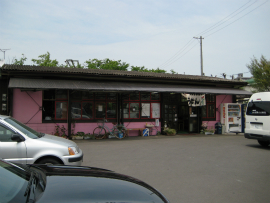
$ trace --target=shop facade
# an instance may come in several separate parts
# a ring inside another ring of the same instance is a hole
[[[92,133],[98,122],[104,118],[108,120],[107,126],[112,127],[113,123],[120,123],[131,129],[142,128],[149,124],[153,126],[150,130],[150,134],[154,135],[163,131],[164,125],[173,128],[180,133],[200,133],[202,122],[207,122],[209,127],[214,127],[215,123],[220,121],[220,103],[234,103],[236,95],[250,95],[250,93],[240,89],[246,82],[201,76],[192,76],[173,74],[146,73],[138,72],[66,68],[50,67],[4,65],[1,69],[0,87],[2,97],[0,114],[9,115],[40,132],[54,134],[57,127],[66,129],[69,136],[77,132]],[[129,136],[138,136],[140,132],[130,131]]]

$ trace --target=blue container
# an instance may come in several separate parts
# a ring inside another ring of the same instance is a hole
[[[123,133],[118,133],[118,137],[121,138],[123,138]]]
[[[149,129],[147,128],[143,130],[143,136],[149,136]]]

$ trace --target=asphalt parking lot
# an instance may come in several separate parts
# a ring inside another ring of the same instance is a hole
[[[244,138],[243,134],[228,134],[224,135],[181,135],[171,136],[131,137],[120,140],[115,139],[97,140],[74,140],[84,152],[84,160],[83,165],[104,168],[135,177],[144,181],[157,189],[167,197],[171,202],[178,203],[182,202],[189,203],[200,203],[204,202],[223,203],[236,203],[242,202],[249,203],[265,203],[270,201],[270,148],[263,148],[258,144],[256,140],[249,140]]]

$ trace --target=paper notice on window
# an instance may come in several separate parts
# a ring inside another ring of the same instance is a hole
[[[98,105],[98,111],[102,112],[103,110],[103,106],[102,105]]]
[[[142,103],[142,107],[141,116],[146,117],[144,116],[150,117],[150,103]]]
[[[152,103],[152,118],[160,118],[160,103]]]

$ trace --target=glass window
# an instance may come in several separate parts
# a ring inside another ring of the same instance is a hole
[[[247,107],[247,115],[262,116],[266,116],[270,115],[270,102],[266,101],[260,101],[258,102],[250,102]]]
[[[56,111],[56,117],[54,118],[59,119],[66,119],[67,117],[67,102],[56,102],[56,109],[55,107]]]
[[[0,125],[0,141],[3,142],[13,142],[11,139],[11,135],[15,133],[5,127]]]
[[[139,118],[139,103],[130,103],[130,118]]]
[[[122,99],[125,100],[129,100],[129,94],[127,93],[123,93],[122,95]]]
[[[202,106],[202,117],[207,117],[206,110],[206,106]]]
[[[71,114],[72,118],[76,119],[80,119],[81,117],[81,103],[79,102],[72,102],[71,107]]]
[[[207,94],[206,97],[206,105],[204,106],[202,106],[202,114],[203,120],[215,120],[216,114],[216,104],[215,100],[216,96],[212,94]]]
[[[92,119],[93,117],[93,103],[91,102],[82,102],[82,119]]]
[[[117,98],[117,94],[115,93],[108,93],[107,95],[107,99],[110,100],[116,100]]]
[[[107,102],[107,118],[116,118],[116,112],[117,108],[116,103],[109,102],[108,104]]]
[[[123,114],[124,118],[129,118],[129,103],[124,103],[123,106]]]
[[[150,93],[141,93],[141,100],[150,100]]]
[[[160,94],[158,93],[151,93],[151,100],[160,100]]]
[[[130,100],[135,101],[135,100],[139,100],[140,95],[139,94],[138,92],[134,92],[136,93],[131,93],[130,96]]]
[[[215,105],[213,104],[209,104],[208,107],[208,117],[212,118],[215,117]]]
[[[94,97],[92,92],[82,91],[82,99],[85,100],[90,100],[91,98],[91,101]]]
[[[99,102],[96,102],[95,107],[95,117],[98,118],[105,118],[106,115],[105,114],[106,109],[104,108],[106,107],[104,101],[103,103]]]

